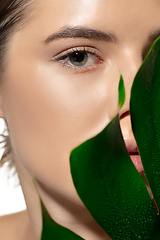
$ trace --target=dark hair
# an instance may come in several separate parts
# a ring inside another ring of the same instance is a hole
[[[7,63],[6,52],[7,54],[7,46],[10,39],[12,35],[17,30],[25,24],[27,18],[26,17],[26,13],[28,10],[28,6],[35,0],[0,0],[0,88],[3,83],[2,81],[4,72],[5,72],[6,67]],[[5,129],[1,136],[3,139],[0,143],[1,143],[4,150],[3,154],[0,160],[0,167],[4,165],[6,163],[8,169],[13,170],[14,168],[14,172],[11,174],[15,175],[17,171],[16,172],[16,167],[14,159],[12,153],[11,143],[10,141],[8,128],[6,120],[5,122]],[[7,176],[9,177],[12,175]]]

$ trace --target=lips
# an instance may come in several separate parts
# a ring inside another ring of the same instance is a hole
[[[136,168],[140,174],[144,172],[143,166],[141,160],[138,150],[136,142],[134,139],[124,139],[126,146],[127,149],[129,153],[131,159]]]
[[[131,139],[127,138],[126,139],[123,135],[126,146],[127,149],[131,159],[134,165],[140,174],[144,173],[144,171],[140,156],[138,150],[136,142],[133,135],[130,136],[132,136]],[[124,119],[130,115],[130,112],[128,111],[126,111],[119,116],[120,121]],[[122,132],[123,134],[123,131]]]

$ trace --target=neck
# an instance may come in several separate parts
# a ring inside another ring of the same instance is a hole
[[[22,164],[17,159],[16,161],[18,173],[23,192],[27,207],[27,211],[29,218],[29,223],[27,228],[29,227],[31,232],[33,232],[33,240],[40,240],[41,236],[42,226],[42,219],[40,202],[38,194],[39,193],[41,199],[46,209],[53,220],[64,227],[69,229],[78,235],[87,240],[111,240],[108,236],[100,226],[96,222],[90,214],[89,212],[83,204],[78,204],[67,198],[58,192],[53,189],[49,188],[39,181],[35,179],[37,191],[32,181],[32,177]]]

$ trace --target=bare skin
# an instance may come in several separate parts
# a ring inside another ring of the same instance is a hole
[[[31,230],[31,226],[29,226],[29,218],[27,215],[27,210],[9,215],[3,216],[0,219],[0,239],[3,240],[16,240],[20,239],[27,240],[27,239],[34,240],[34,234]]]
[[[22,232],[19,236],[13,235],[5,239],[18,240],[26,239],[26,231],[33,235],[28,239],[40,240],[42,225],[41,212],[38,195],[33,184],[32,177],[36,180],[39,193],[48,211],[53,219],[60,224],[68,228],[86,240],[110,240],[109,236],[98,225],[84,206],[77,194],[73,184],[70,172],[69,157],[71,150],[83,142],[99,133],[111,120],[117,114],[118,88],[120,72],[123,76],[126,90],[126,101],[119,114],[129,111],[130,91],[133,79],[153,41],[158,37],[157,33],[160,28],[160,2],[156,0],[137,0],[133,1],[123,0],[81,0],[77,1],[73,0],[42,0],[36,1],[33,15],[24,27],[15,33],[10,41],[8,53],[8,64],[4,79],[4,83],[1,90],[1,101],[0,116],[8,122],[11,141],[20,180],[28,209],[21,215],[13,215],[19,219],[26,219],[22,225]],[[45,42],[48,37],[66,27],[92,29],[111,34],[110,40],[98,40],[81,37],[71,38],[67,37]],[[81,66],[75,66],[67,57],[63,60],[57,57],[63,55],[69,50],[84,50],[89,51],[87,62]],[[121,121],[121,125],[124,138],[134,140],[131,128],[130,117],[128,116]],[[13,224],[13,231],[17,228]],[[5,222],[4,218],[0,220]]]

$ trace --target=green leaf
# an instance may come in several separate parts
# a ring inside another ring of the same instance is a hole
[[[120,75],[119,88],[119,108],[120,110],[123,105],[125,101],[125,90],[124,83],[122,75]]]
[[[156,211],[151,199],[147,191],[144,183],[140,175],[137,171],[130,158],[124,143],[120,128],[119,119],[118,114],[109,124],[105,129],[96,136],[82,144],[73,150],[70,157],[71,172],[74,184],[78,194],[85,205],[93,217],[97,222],[113,240],[152,239],[152,234],[157,217]]]
[[[147,179],[151,188],[152,192],[158,208],[160,209],[160,37],[154,44],[148,55],[137,74],[134,81],[131,92],[130,110],[133,130],[138,147],[145,173]],[[160,228],[160,223],[157,228]],[[159,234],[159,240],[160,238],[160,232]]]

